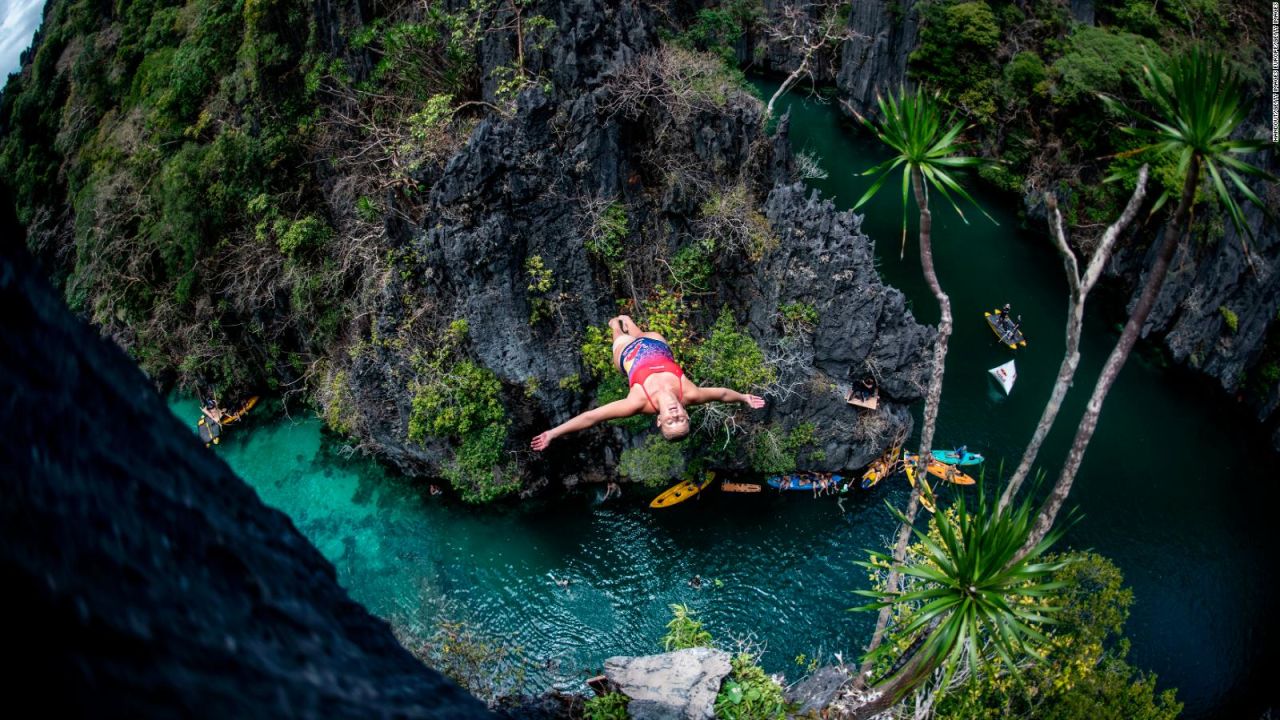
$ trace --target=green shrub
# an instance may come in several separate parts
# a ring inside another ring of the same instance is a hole
[[[507,422],[487,426],[464,436],[453,457],[443,468],[443,475],[458,492],[464,501],[474,503],[486,503],[520,489],[520,482],[515,465],[502,463],[503,449],[507,436]]]
[[[553,272],[545,266],[540,255],[534,255],[527,258],[525,264],[525,269],[528,280],[527,288],[530,307],[530,323],[535,324],[544,319],[550,318],[557,310],[558,302],[547,296],[554,284]]]
[[[683,604],[671,604],[672,618],[666,625],[667,633],[662,639],[662,645],[665,652],[669,652],[698,647],[711,647],[713,640],[712,635],[704,629],[701,621],[695,619],[696,613]]]
[[[715,717],[727,720],[782,720],[787,717],[788,706],[785,700],[783,688],[763,671],[753,656],[747,653],[740,653],[731,660],[732,671],[729,678],[725,680],[715,702]]]
[[[678,250],[673,256],[669,266],[673,281],[678,287],[685,287],[700,292],[708,290],[710,286],[710,280],[714,270],[714,263],[712,257],[714,250],[714,241],[708,237],[694,242]]]
[[[589,253],[596,257],[614,274],[621,269],[624,255],[624,241],[631,231],[625,205],[618,202],[612,202],[596,217],[583,243]]]
[[[748,451],[750,464],[753,470],[766,474],[782,474],[794,471],[799,463],[797,457],[800,449],[813,444],[816,437],[816,426],[812,423],[802,423],[788,433],[784,433],[778,426],[774,425],[762,428],[753,434]]]
[[[598,381],[619,373],[613,362],[611,331],[595,326],[590,326],[585,330],[583,343],[580,347],[584,366]]]
[[[766,364],[763,352],[751,336],[740,330],[731,312],[726,307],[721,312],[709,335],[693,352],[693,361],[690,366],[691,373],[702,386],[720,386],[731,387],[744,392],[761,390],[776,381],[776,373],[773,368]]]
[[[1000,27],[990,6],[982,0],[969,2],[935,2],[921,5],[923,19],[918,46],[909,59],[912,75],[955,96],[996,75],[994,60],[1001,38]]]
[[[1158,46],[1148,39],[1132,34],[1083,25],[1076,26],[1069,39],[1067,52],[1053,64],[1055,79],[1053,91],[1053,103],[1064,106],[1080,103],[1094,103],[1094,93],[1118,94],[1126,90],[1133,77],[1140,77],[1143,64],[1160,61],[1163,55]],[[1096,120],[1090,118],[1091,123],[1096,124]]]
[[[1106,558],[1090,553],[1045,557],[1046,563],[1071,559],[1053,578],[1066,586],[1050,600],[1062,608],[1054,615],[1058,622],[1043,629],[1050,636],[1043,661],[1028,666],[1018,679],[994,668],[942,697],[936,706],[939,720],[1004,720],[1010,717],[1032,717],[1056,720],[1090,720],[1094,718],[1123,717],[1127,720],[1172,720],[1180,714],[1182,705],[1175,700],[1175,691],[1156,692],[1155,677],[1135,671],[1125,660],[1129,644],[1121,635],[1133,601],[1133,592],[1123,586],[1123,574]],[[904,618],[894,620],[901,626]]]
[[[682,450],[683,443],[666,441],[661,435],[655,433],[647,436],[642,446],[623,450],[620,457],[618,471],[623,476],[642,483],[650,487],[659,487],[682,476],[685,470],[685,460]],[[645,415],[646,425],[651,424],[650,416]]]
[[[1005,67],[1003,75],[1003,80],[1007,89],[1019,96],[1026,97],[1040,92],[1048,76],[1046,67],[1040,57],[1034,51],[1023,51],[1016,54]]]
[[[1237,333],[1239,320],[1237,314],[1225,305],[1218,307],[1219,312],[1228,328],[1232,334]]]
[[[426,382],[421,382],[415,387],[409,424],[409,439],[420,443],[428,436],[443,438],[468,435],[493,425],[502,424],[505,428],[506,414],[500,399],[501,384],[493,372],[468,359],[447,366],[441,365],[433,369],[432,378]]]
[[[289,223],[278,237],[277,242],[282,253],[288,257],[293,257],[322,248],[332,238],[333,232],[328,224],[315,216],[307,216],[299,220]]]
[[[783,303],[779,307],[779,311],[784,321],[785,326],[791,329],[810,333],[816,326],[819,318],[816,308],[811,304],[799,302]]]
[[[614,692],[587,699],[584,704],[584,713],[586,720],[625,720],[628,716],[627,708],[630,699],[621,693]]]

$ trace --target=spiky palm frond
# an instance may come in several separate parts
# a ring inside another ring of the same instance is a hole
[[[927,187],[935,188],[952,206],[964,221],[968,221],[952,193],[969,202],[991,219],[955,179],[949,169],[976,166],[984,162],[979,158],[959,155],[961,148],[959,137],[964,128],[955,118],[954,110],[944,120],[940,93],[914,92],[901,87],[896,95],[876,96],[881,119],[878,125],[855,111],[858,121],[896,154],[892,157],[861,174],[865,175],[880,174],[871,186],[855,204],[855,210],[877,193],[895,170],[902,166],[902,229],[904,246],[907,226],[907,209],[911,172],[919,169]]]
[[[1121,129],[1147,143],[1124,155],[1169,153],[1178,158],[1178,173],[1186,183],[1198,184],[1199,178],[1187,177],[1193,155],[1198,155],[1215,191],[1241,236],[1251,235],[1242,211],[1223,178],[1228,178],[1242,196],[1265,210],[1265,204],[1244,181],[1245,176],[1276,182],[1277,178],[1264,170],[1241,160],[1238,155],[1256,152],[1268,146],[1266,141],[1255,139],[1234,139],[1230,137],[1247,116],[1245,83],[1220,54],[1194,47],[1190,52],[1175,57],[1162,69],[1143,66],[1143,81],[1137,84],[1141,95],[1155,110],[1150,117],[1106,95],[1098,95],[1109,108],[1135,119],[1141,124]],[[1167,202],[1171,193],[1167,187],[1157,201],[1153,213]]]
[[[918,605],[900,631],[906,637],[923,634],[927,637],[918,652],[923,653],[928,671],[944,666],[949,678],[963,658],[974,668],[981,661],[982,649],[989,643],[1003,663],[1015,672],[1021,658],[1036,657],[1034,650],[1048,639],[1037,627],[1052,622],[1056,606],[1044,601],[1065,585],[1051,580],[1052,575],[1066,563],[1037,561],[1060,538],[1066,526],[1056,528],[1022,557],[1018,556],[1034,525],[1034,514],[1030,500],[1000,509],[993,507],[979,485],[977,511],[970,511],[962,495],[951,511],[935,514],[938,539],[918,529],[914,531],[925,553],[918,560],[898,566],[899,571],[918,580],[914,589],[896,593],[874,590],[856,592],[876,601],[853,610],[877,610],[888,605]],[[871,552],[872,562],[857,563],[872,570],[882,568],[893,560],[883,553]],[[892,652],[890,645],[880,646],[876,654]],[[895,508],[890,508],[902,520],[906,520]]]

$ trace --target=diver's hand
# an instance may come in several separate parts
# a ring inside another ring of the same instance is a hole
[[[535,451],[542,451],[549,445],[553,438],[553,437],[550,431],[546,431],[536,436],[531,442],[531,448]]]
[[[745,396],[745,401],[752,409],[759,409],[764,407],[766,403],[764,399],[758,396],[749,394]]]

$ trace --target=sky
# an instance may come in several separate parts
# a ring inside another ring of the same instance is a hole
[[[20,68],[20,54],[30,46],[35,31],[41,20],[44,0],[0,0],[0,88],[7,76]]]

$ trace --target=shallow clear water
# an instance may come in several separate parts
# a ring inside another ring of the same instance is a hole
[[[345,459],[315,418],[259,418],[229,430],[217,451],[271,505],[283,510],[337,567],[340,582],[374,613],[402,624],[426,626],[440,607],[510,641],[540,663],[534,684],[575,687],[609,655],[656,652],[671,602],[691,604],[718,638],[746,638],[765,645],[765,668],[797,676],[796,655],[853,655],[868,636],[873,616],[847,612],[867,578],[851,562],[884,545],[893,525],[883,503],[905,501],[906,484],[896,480],[843,501],[772,493],[706,496],[661,512],[649,511],[640,491],[602,505],[597,490],[502,510],[478,510],[430,496],[424,484],[397,477],[364,458]],[[1084,514],[1067,541],[1108,555],[1122,567],[1136,598],[1128,628],[1135,665],[1159,673],[1161,687],[1177,687],[1188,717],[1256,717],[1276,696],[1263,673],[1276,667],[1274,525],[1265,514],[1277,495],[1263,439],[1243,410],[1180,375],[1160,371],[1134,356],[1113,390],[1070,501]],[[1001,225],[977,216],[966,226],[935,202],[935,246],[940,275],[956,312],[937,444],[964,444],[987,455],[992,472],[1003,458],[1012,466],[1036,421],[1061,358],[1065,283],[1059,263],[1042,233],[1021,231],[1006,198],[979,197]],[[818,154],[831,179],[813,183],[842,207],[850,206],[870,180],[851,175],[876,163],[878,150],[843,130],[834,108],[792,97],[794,145]],[[882,274],[908,294],[921,321],[936,321],[937,311],[913,255],[898,260],[900,210],[895,189],[868,205],[864,229],[877,240]],[[1116,333],[1093,315],[1083,342],[1084,360],[1073,392],[1041,457],[1051,467],[1062,459],[1087,393]],[[985,374],[1008,357],[983,322],[982,309],[1008,301],[1022,314],[1031,346],[1018,353],[1019,380],[1006,399]],[[199,412],[193,400],[175,399],[174,412],[193,423]],[[701,590],[688,586],[695,573],[703,579]]]

